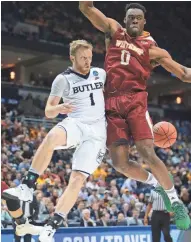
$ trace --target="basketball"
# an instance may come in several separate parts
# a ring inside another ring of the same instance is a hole
[[[159,147],[162,148],[167,148],[171,146],[175,143],[177,137],[177,133],[176,129],[172,124],[168,122],[163,121],[154,125],[153,129],[154,137],[154,144]]]

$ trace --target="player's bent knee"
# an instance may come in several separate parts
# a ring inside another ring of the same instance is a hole
[[[72,171],[71,176],[69,182],[70,189],[74,190],[78,189],[82,187],[87,177],[86,175],[81,173],[82,172],[76,171]]]
[[[9,211],[13,212],[17,211],[20,207],[20,202],[16,200],[10,199],[6,201],[7,207]]]
[[[113,160],[118,160],[122,158],[123,157],[127,158],[129,154],[129,147],[130,147],[127,140],[118,140],[118,141],[112,144],[109,148],[110,154]]]
[[[112,165],[118,172],[123,173],[128,173],[126,172],[130,169],[129,158],[129,145],[121,145],[119,146],[114,146],[110,147],[110,153],[112,161]]]
[[[45,144],[53,148],[55,148],[55,146],[64,145],[66,145],[66,133],[63,129],[63,131],[58,128],[56,130],[55,128],[51,130],[47,135],[45,139]]]

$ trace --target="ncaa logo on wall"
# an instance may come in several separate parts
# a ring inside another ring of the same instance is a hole
[[[96,78],[98,75],[98,71],[93,71],[93,74]]]

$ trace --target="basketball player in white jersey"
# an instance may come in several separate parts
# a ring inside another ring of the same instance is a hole
[[[49,165],[54,149],[58,146],[63,146],[68,147],[73,146],[77,147],[73,157],[72,170],[68,186],[63,194],[60,198],[56,207],[54,216],[41,231],[39,238],[40,242],[51,242],[56,229],[61,225],[64,219],[75,203],[78,197],[79,192],[87,177],[95,171],[101,162],[105,153],[106,137],[105,104],[104,106],[103,88],[106,78],[106,74],[104,70],[99,68],[91,68],[92,56],[92,45],[84,40],[77,40],[70,43],[70,59],[72,63],[72,68],[68,68],[67,70],[56,77],[52,85],[51,92],[46,105],[45,113],[48,118],[55,118],[59,113],[68,115],[68,117],[54,127],[47,135],[38,149],[35,155],[31,166],[27,175],[24,179],[22,184],[16,188],[11,188],[4,191],[2,195],[5,200],[12,199],[26,201],[32,201],[34,186],[40,174],[42,174]],[[20,234],[31,231],[25,231],[31,227],[25,224],[20,226]],[[59,104],[61,97],[65,104]],[[19,233],[19,227],[16,232]]]

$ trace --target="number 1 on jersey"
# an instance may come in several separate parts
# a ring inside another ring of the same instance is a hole
[[[96,105],[95,104],[93,97],[93,93],[90,93],[90,94],[89,98],[90,96],[91,106],[92,106]]]
[[[121,64],[124,65],[128,65],[130,60],[130,58],[131,56],[129,51],[125,50],[121,50]]]

